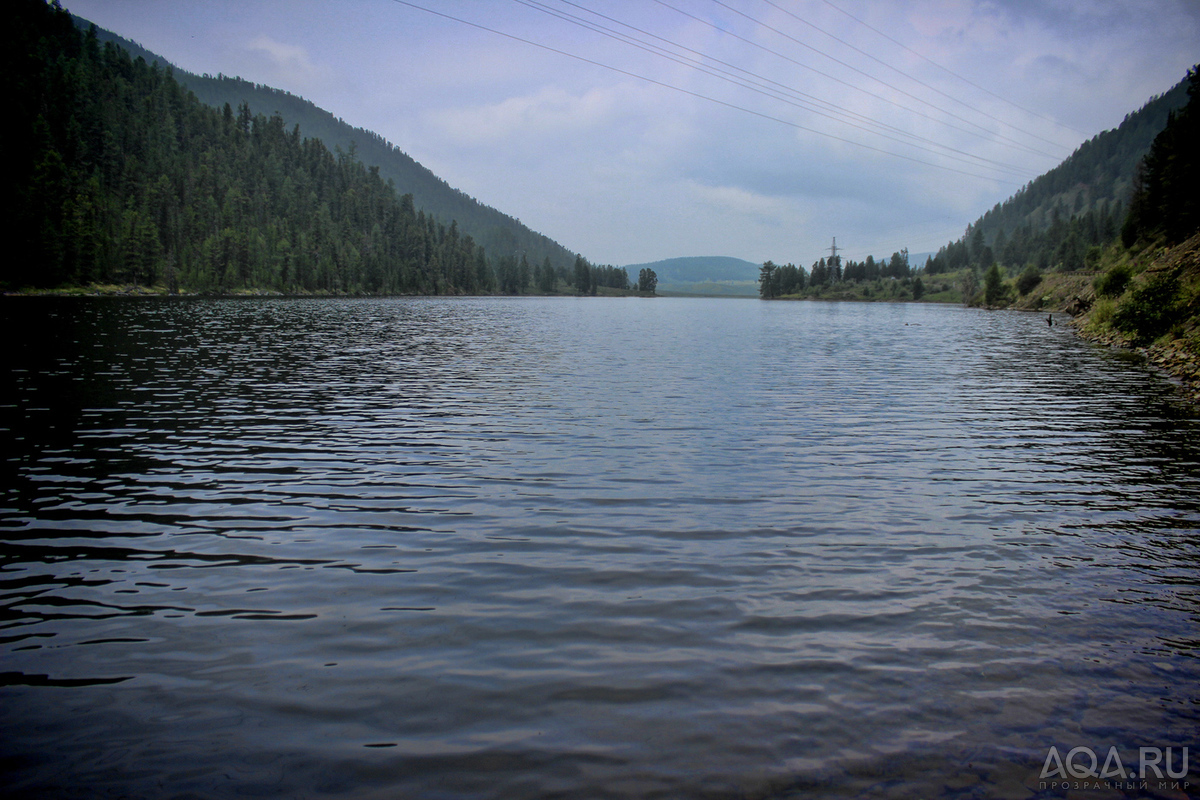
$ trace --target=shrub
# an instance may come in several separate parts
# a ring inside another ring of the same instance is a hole
[[[1016,285],[1019,293],[1022,297],[1027,294],[1039,285],[1042,280],[1042,274],[1035,265],[1029,264],[1018,278]]]
[[[1108,298],[1101,298],[1095,303],[1087,321],[1086,330],[1091,333],[1100,333],[1111,327],[1116,308],[1115,300]]]
[[[1098,297],[1117,297],[1124,292],[1133,276],[1132,268],[1126,264],[1118,264],[1105,273],[1097,277],[1093,284]]]
[[[1151,341],[1169,330],[1178,317],[1180,288],[1178,280],[1173,274],[1160,273],[1151,277],[1146,283],[1134,290],[1117,308],[1113,316],[1113,323],[1118,329],[1132,334],[1141,342]]]

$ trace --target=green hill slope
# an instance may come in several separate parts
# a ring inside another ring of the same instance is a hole
[[[988,305],[1067,312],[1082,336],[1099,342],[1139,348],[1153,363],[1179,380],[1187,397],[1200,402],[1200,196],[1195,189],[1200,183],[1200,65],[1189,71],[1186,106],[1169,114],[1165,125],[1137,167],[1129,211],[1119,234],[1104,246],[1095,248],[1090,271],[1054,271],[1043,276],[1027,268],[1014,283],[1003,282],[998,265],[989,266],[985,280],[986,288],[969,301]]]
[[[1155,137],[1165,128],[1169,115],[1188,103],[1186,78],[1166,93],[1150,100],[1141,109],[1126,116],[1120,127],[1103,132],[1084,143],[1061,164],[1034,180],[968,226],[964,238],[948,244],[926,262],[926,271],[933,274],[971,267],[986,269],[993,260],[1012,271],[1030,264],[1041,270],[1053,269],[1078,270],[1088,266],[1089,252],[1116,239],[1126,212],[1138,164],[1147,153]]]
[[[547,257],[555,269],[565,271],[573,268],[576,255],[548,237],[531,230],[515,219],[455,189],[401,150],[375,133],[350,125],[309,101],[285,91],[227,76],[199,76],[174,67],[164,58],[114,33],[98,28],[100,42],[110,41],[128,51],[133,59],[140,58],[171,68],[175,79],[193,92],[201,102],[219,109],[226,104],[235,109],[243,103],[248,104],[252,113],[270,116],[278,112],[288,130],[298,123],[303,137],[320,139],[329,149],[340,148],[347,152],[354,146],[356,158],[369,166],[378,166],[380,178],[394,182],[398,194],[411,194],[416,207],[447,225],[454,220],[463,234],[470,235],[493,259],[520,252],[531,263],[542,264]],[[86,31],[92,23],[75,16],[76,25]]]
[[[1187,102],[1187,80],[1183,79],[1166,93],[1149,101],[1138,111],[1128,114],[1118,128],[1105,131],[1080,145],[1063,163],[1034,180],[1008,200],[989,211],[975,223],[989,241],[1001,230],[1010,233],[1028,222],[1041,231],[1051,226],[1055,210],[1063,217],[1073,217],[1099,208],[1103,202],[1127,204],[1138,162],[1146,155],[1154,139],[1165,127],[1170,113],[1183,107]]]

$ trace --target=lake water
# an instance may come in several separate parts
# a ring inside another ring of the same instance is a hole
[[[1145,746],[1191,750],[1190,776],[1155,797],[1195,793],[1200,685],[1200,424],[1166,380],[1121,354],[1089,345],[1040,316],[936,306],[669,299],[122,300],[6,298],[0,436],[5,455],[0,512],[0,762],[9,791],[49,797],[689,798],[1061,796],[1038,780],[1050,748],[1116,749],[1128,768]]]

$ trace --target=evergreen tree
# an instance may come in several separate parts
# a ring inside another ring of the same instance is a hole
[[[776,296],[774,284],[774,277],[777,267],[771,260],[764,262],[760,269],[759,288],[760,297],[764,299],[770,299]],[[641,289],[642,279],[640,276],[639,281],[639,289]],[[643,268],[642,273],[648,272]]]
[[[656,290],[658,279],[654,270],[649,268],[642,268],[639,273],[638,289],[640,292],[654,294]]]
[[[578,294],[590,294],[592,289],[591,269],[589,263],[581,255],[577,255],[575,261],[572,284]]]
[[[548,294],[554,291],[556,280],[555,272],[548,255],[538,269],[536,276],[536,281],[539,291],[544,294]]]
[[[1188,74],[1188,103],[1182,110],[1169,116],[1166,127],[1156,138],[1140,167],[1128,218],[1122,232],[1122,240],[1130,247],[1140,238],[1163,237],[1169,243],[1178,243],[1200,231],[1200,149],[1200,64]]]
[[[985,301],[989,306],[998,304],[1003,295],[1003,290],[1002,277],[1000,271],[999,266],[996,262],[992,262],[985,275]]]

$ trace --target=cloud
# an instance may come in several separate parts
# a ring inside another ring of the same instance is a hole
[[[331,71],[314,63],[306,49],[300,46],[283,43],[261,34],[247,44],[247,50],[253,53],[259,53],[266,56],[274,73],[290,87],[303,86],[309,92],[328,83]]]
[[[462,143],[486,143],[516,137],[552,138],[594,128],[613,113],[615,105],[613,94],[606,90],[593,90],[580,95],[573,95],[556,87],[547,87],[533,94],[506,98],[498,103],[438,110],[429,115],[430,121],[441,128],[445,134]]]
[[[756,193],[737,186],[709,186],[689,180],[686,185],[696,202],[704,203],[713,209],[737,218],[751,217],[762,223],[769,224],[781,224],[789,211],[789,206],[778,197]]]

